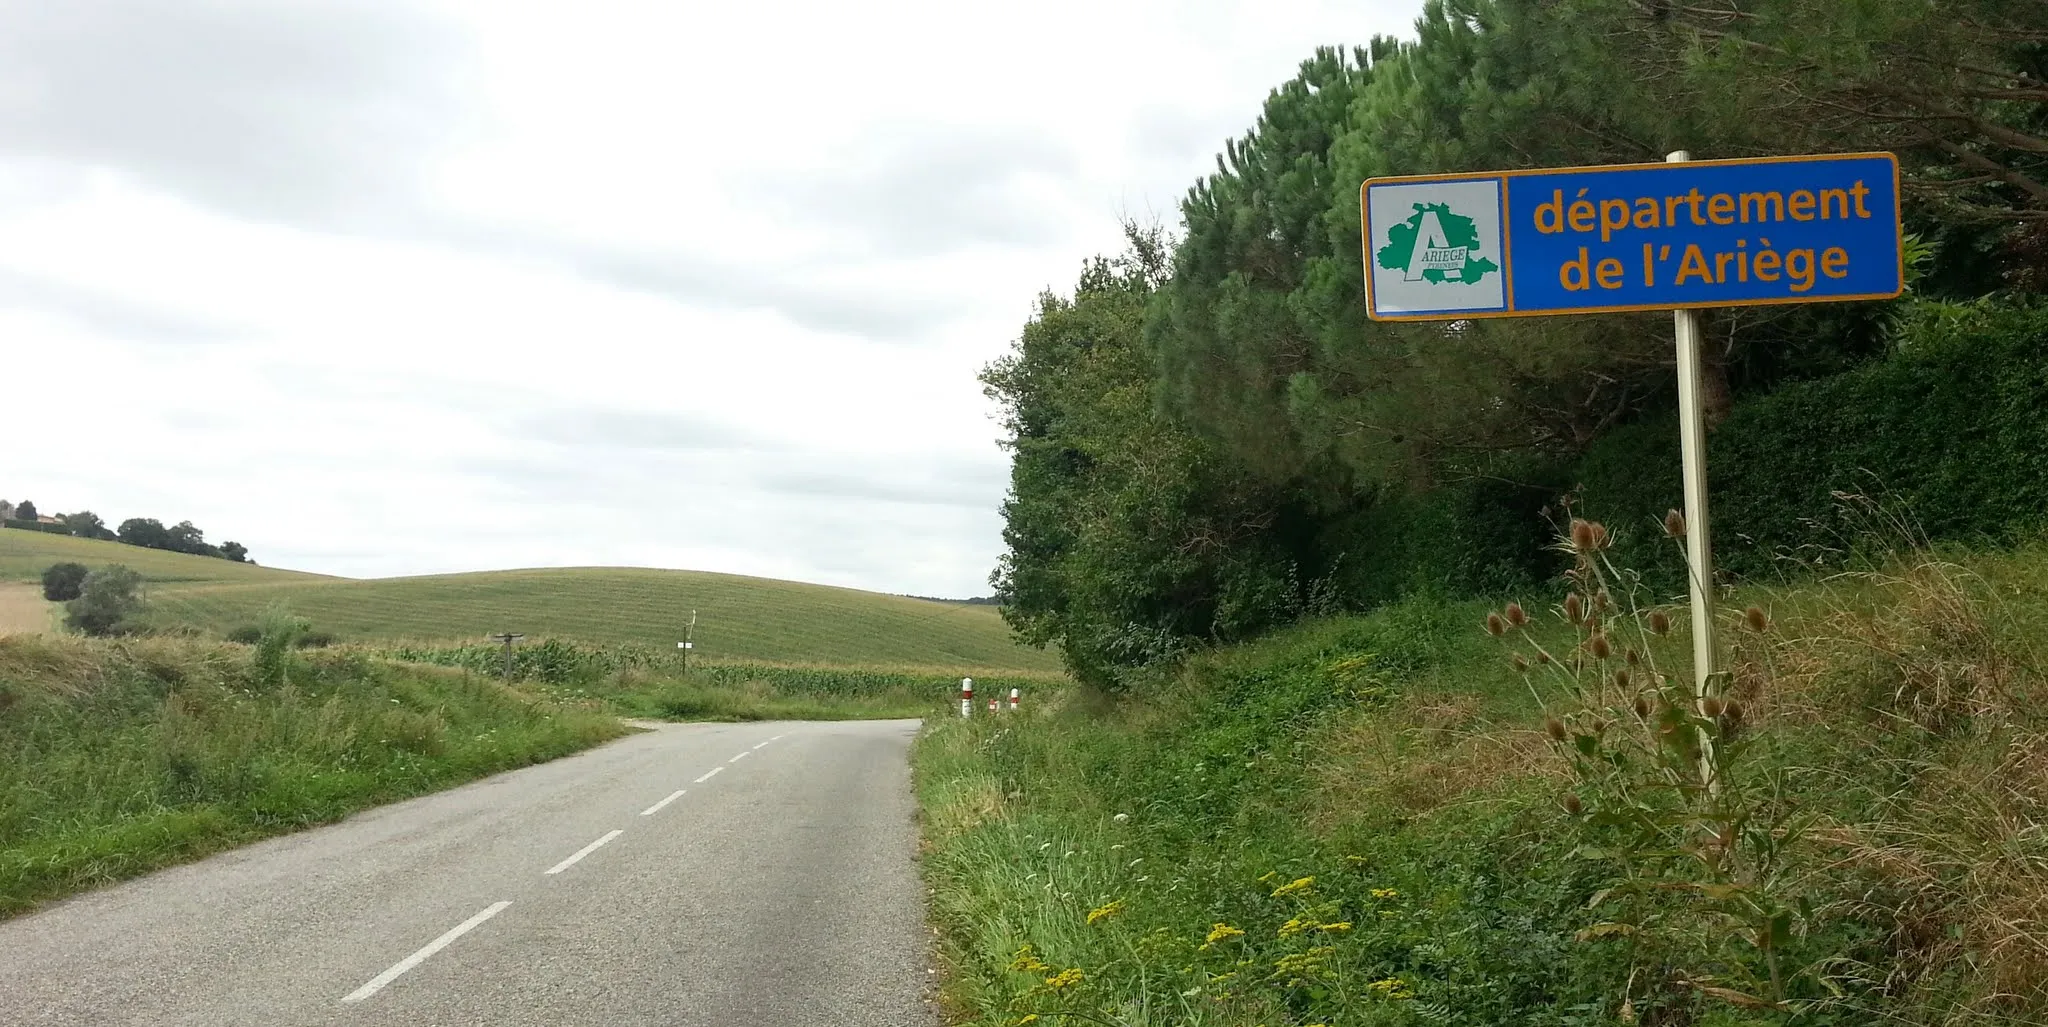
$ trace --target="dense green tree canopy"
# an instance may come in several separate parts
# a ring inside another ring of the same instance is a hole
[[[1189,640],[1235,637],[1313,608],[1366,605],[1408,588],[1483,588],[1542,570],[1541,527],[1573,496],[1574,461],[1613,431],[1672,405],[1670,318],[1657,314],[1418,324],[1375,324],[1364,317],[1358,187],[1377,175],[1656,161],[1681,148],[1698,158],[1893,149],[1906,167],[1915,288],[1924,296],[1959,301],[2035,288],[2048,273],[2048,3],[2021,0],[1428,0],[1413,38],[1318,51],[1268,97],[1249,133],[1225,143],[1215,171],[1191,187],[1171,244],[1139,232],[1129,255],[1089,265],[1072,297],[1047,296],[1011,354],[984,379],[1008,410],[1015,458],[1005,557],[995,579],[1012,622],[1033,642],[1061,645],[1084,671],[1145,661]],[[1707,407],[1715,424],[1747,396],[1857,368],[1892,350],[1905,303],[1743,309],[1708,314]]]

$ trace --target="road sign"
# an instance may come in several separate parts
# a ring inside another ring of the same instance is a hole
[[[1904,291],[1898,160],[1891,154],[1876,153],[1612,166],[1372,179],[1361,190],[1369,316],[1378,320],[1431,320],[1889,299]]]

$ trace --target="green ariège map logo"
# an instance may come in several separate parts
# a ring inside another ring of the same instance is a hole
[[[1382,268],[1403,271],[1405,280],[1436,283],[1476,284],[1487,274],[1498,270],[1498,265],[1489,259],[1475,255],[1479,247],[1478,233],[1473,219],[1457,215],[1445,204],[1416,203],[1415,216],[1389,229],[1389,244],[1376,251],[1377,262]]]

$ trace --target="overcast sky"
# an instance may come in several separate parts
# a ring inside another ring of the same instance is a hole
[[[925,595],[981,595],[998,554],[1008,461],[975,373],[1011,344],[1040,289],[1069,287],[1085,257],[1118,248],[1120,217],[1176,221],[1179,197],[1315,46],[1409,33],[1421,0],[1036,0],[1026,3],[260,0],[0,0],[0,498],[58,511],[195,520],[214,542],[240,540],[263,563],[358,577],[573,564],[709,569]]]

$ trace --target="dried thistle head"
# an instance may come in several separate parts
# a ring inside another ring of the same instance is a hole
[[[1597,611],[1605,611],[1612,608],[1613,604],[1611,594],[1606,588],[1602,588],[1595,595],[1593,601],[1593,608]]]
[[[1725,702],[1722,715],[1730,728],[1741,725],[1746,712],[1740,700],[1730,699]]]
[[[1627,664],[1631,667],[1638,667],[1641,663],[1641,656],[1639,652],[1632,648],[1625,650],[1625,657]]]
[[[1578,593],[1574,592],[1568,595],[1564,605],[1565,619],[1576,626],[1583,621],[1585,612],[1583,603]]]
[[[1592,538],[1592,550],[1598,551],[1607,549],[1611,543],[1610,534],[1602,522],[1591,522],[1590,526]]]
[[[1648,616],[1648,628],[1654,634],[1660,636],[1666,636],[1671,631],[1671,623],[1669,617],[1661,611],[1653,609]]]
[[[1507,626],[1505,621],[1499,613],[1488,612],[1485,623],[1485,629],[1489,635],[1497,637],[1503,636],[1506,632]]]
[[[1552,740],[1561,742],[1565,740],[1568,734],[1566,727],[1563,722],[1554,716],[1549,716],[1545,718],[1544,728],[1545,732]]]
[[[1629,685],[1631,681],[1631,674],[1627,667],[1617,668],[1614,674],[1614,681],[1617,687],[1625,690]]]
[[[1612,653],[1611,645],[1603,634],[1595,634],[1589,641],[1588,650],[1597,660],[1604,660],[1610,657]]]
[[[1511,664],[1518,673],[1526,673],[1530,666],[1527,660],[1521,654],[1517,653],[1511,657]]]
[[[1648,697],[1644,695],[1638,695],[1633,704],[1634,711],[1639,718],[1648,719],[1652,711],[1652,706]]]
[[[1746,609],[1743,616],[1746,626],[1754,632],[1761,633],[1767,631],[1770,625],[1768,617],[1760,607],[1753,605]]]
[[[1595,539],[1593,523],[1575,517],[1569,524],[1569,532],[1572,546],[1575,551],[1581,554],[1593,552]]]
[[[1675,539],[1684,537],[1686,533],[1686,520],[1683,514],[1678,510],[1674,508],[1669,510],[1663,522],[1666,535]]]
[[[1503,611],[1507,621],[1512,627],[1520,628],[1527,624],[1528,618],[1524,608],[1517,602],[1510,602]]]
[[[1700,712],[1709,719],[1719,719],[1726,708],[1723,701],[1720,697],[1710,695],[1702,699],[1700,705]]]
[[[1570,814],[1576,816],[1581,814],[1584,808],[1582,800],[1575,793],[1566,793],[1561,800],[1563,807]]]

